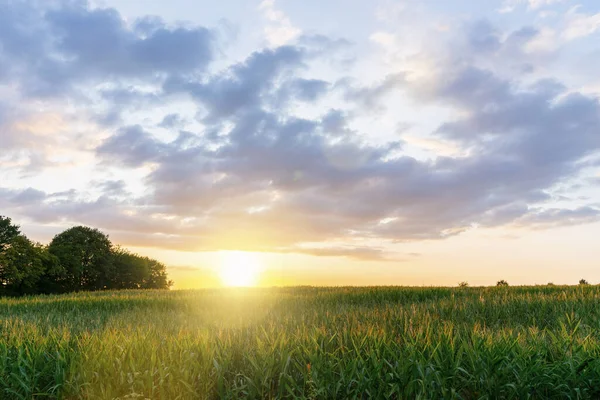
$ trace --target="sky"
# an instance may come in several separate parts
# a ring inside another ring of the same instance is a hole
[[[73,225],[88,225],[108,233],[113,242],[166,263],[176,289],[222,286],[222,269],[233,262],[256,269],[256,285],[454,285],[465,280],[472,285],[492,285],[502,278],[513,284],[575,284],[581,278],[600,283],[600,103],[600,3],[594,0],[327,0],[222,0],[218,2],[190,0],[0,0],[0,214],[10,216],[30,238],[47,244],[54,235]]]

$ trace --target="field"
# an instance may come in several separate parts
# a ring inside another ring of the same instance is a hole
[[[600,287],[585,285],[574,287],[550,286],[495,288],[299,288],[183,291],[150,291],[102,292],[0,300],[0,399],[82,398],[87,399],[144,398],[155,399],[280,398],[337,399],[360,398],[494,399],[507,398],[600,398]]]

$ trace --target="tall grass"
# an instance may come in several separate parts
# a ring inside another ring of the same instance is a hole
[[[304,398],[309,399],[384,398],[500,399],[505,398],[600,398],[600,287],[583,285],[576,287],[444,288],[300,288],[185,291],[106,292],[0,300],[0,399],[123,399],[127,398],[172,399]]]

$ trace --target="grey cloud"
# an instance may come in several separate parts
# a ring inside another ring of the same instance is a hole
[[[46,198],[46,194],[44,192],[31,188],[29,188],[14,194],[10,199],[11,202],[21,204],[25,204],[38,203]]]
[[[109,160],[113,160],[117,159],[125,165],[131,167],[138,167],[146,163],[158,160],[161,153],[167,149],[167,145],[155,139],[148,133],[139,126],[124,127],[115,135],[111,137],[97,149],[97,153]]]
[[[94,182],[94,186],[95,186],[105,195],[110,197],[128,195],[127,186],[125,181],[121,180],[110,180],[108,181]]]
[[[49,96],[64,95],[72,91],[77,86],[87,81],[119,80],[125,78],[139,80],[155,79],[162,75],[185,74],[204,70],[213,57],[213,35],[208,29],[201,27],[190,28],[170,27],[159,21],[149,24],[145,20],[137,22],[137,29],[131,29],[115,9],[91,8],[86,1],[45,3],[25,1],[0,4],[0,61],[10,66],[3,76],[19,82],[24,93],[33,96]]]
[[[58,38],[57,51],[73,59],[74,68],[79,71],[87,71],[100,74],[108,77],[114,74],[138,77],[148,73],[184,73],[204,68],[212,58],[211,41],[211,32],[204,28],[187,29],[181,28],[170,29],[156,22],[151,29],[146,29],[143,37],[138,36],[126,26],[125,22],[115,9],[98,9],[90,10],[87,5],[81,6],[76,5],[47,12],[45,19],[51,27],[51,32]]]
[[[560,209],[556,208],[548,209],[535,209],[515,221],[515,225],[530,227],[541,229],[546,229],[552,227],[570,225],[576,225],[600,221],[600,209],[588,206],[585,206],[574,209]]]
[[[341,86],[345,86],[344,93],[346,100],[354,102],[364,110],[371,111],[382,110],[382,106],[381,103],[387,95],[395,91],[402,86],[405,80],[405,74],[401,73],[389,75],[379,82],[369,87],[356,87],[347,82],[341,82]]]
[[[317,100],[321,96],[326,93],[328,88],[330,84],[326,81],[313,79],[296,79],[290,84],[290,89],[294,96],[300,100],[309,102]]]
[[[374,147],[355,140],[354,133],[347,129],[346,114],[332,110],[317,121],[304,120],[260,110],[258,102],[232,119],[233,127],[218,150],[210,150],[201,143],[184,147],[171,143],[157,160],[158,167],[148,178],[148,184],[155,189],[153,201],[178,216],[205,210],[208,230],[227,242],[227,236],[216,224],[225,225],[236,239],[257,227],[269,227],[262,237],[265,242],[286,246],[305,241],[357,236],[384,238],[397,241],[443,238],[458,234],[476,225],[493,226],[507,224],[531,214],[527,204],[543,203],[553,198],[546,191],[559,181],[576,172],[575,161],[597,147],[592,136],[580,131],[581,144],[570,144],[572,150],[553,158],[551,154],[566,145],[560,130],[578,121],[568,132],[584,123],[594,124],[597,111],[594,100],[579,96],[555,101],[564,89],[553,82],[541,82],[525,89],[516,88],[491,72],[471,67],[447,67],[448,75],[443,82],[428,83],[428,98],[468,110],[468,117],[440,126],[439,134],[478,147],[473,156],[458,158],[439,158],[432,162],[421,162],[406,156],[387,157],[400,148],[398,143],[382,147]],[[223,200],[233,196],[241,202],[227,213],[213,207],[224,208]],[[328,142],[325,131],[347,133],[341,142]],[[254,197],[256,207],[265,206],[265,211],[249,215],[238,207],[250,207]],[[294,233],[277,234],[277,226],[294,227]],[[536,143],[538,132],[546,132],[546,141],[541,145]],[[282,193],[282,198],[270,201],[268,193]],[[558,131],[555,135],[546,130],[545,120]],[[384,218],[393,218],[389,223],[379,223]],[[136,148],[135,142],[122,148]]]
[[[473,51],[485,53],[497,51],[501,46],[501,41],[500,34],[496,28],[487,20],[479,20],[468,25],[466,37],[470,46]]]
[[[391,255],[386,249],[371,247],[338,246],[336,247],[322,247],[316,248],[304,247],[286,248],[280,252],[289,253],[303,254],[323,257],[342,257],[364,261],[378,261],[399,262],[406,261],[403,258]]]
[[[316,102],[322,97],[328,93],[330,87],[330,83],[322,80],[312,79],[298,78],[287,80],[278,88],[274,90],[269,103],[269,108],[282,109],[288,106],[294,102]]]
[[[170,129],[173,128],[180,127],[185,121],[179,114],[173,113],[175,114],[169,114],[165,116],[158,126],[162,128]]]
[[[199,83],[195,81],[184,80],[175,78],[165,83],[165,90],[169,93],[183,92],[188,93],[209,111],[205,121],[209,123],[234,116],[238,112],[256,107],[262,103],[262,96],[267,94],[273,89],[274,81],[281,74],[287,70],[291,72],[303,66],[304,53],[302,49],[291,46],[285,46],[275,49],[267,49],[253,53],[245,62],[234,65],[224,73],[214,76],[205,83]]]
[[[53,197],[37,191],[0,192],[0,204],[39,221],[76,221],[107,229],[128,243],[190,250],[239,249],[288,252],[304,251],[325,256],[347,256],[365,259],[393,259],[382,248],[354,246],[300,250],[305,243],[368,239],[390,242],[447,238],[478,226],[530,225],[535,227],[590,222],[597,218],[593,206],[577,210],[549,209],[553,187],[581,172],[581,160],[599,151],[598,131],[600,110],[596,99],[567,91],[559,82],[543,81],[530,85],[502,78],[496,71],[478,66],[473,57],[440,59],[438,69],[420,79],[406,80],[408,72],[398,71],[367,87],[343,80],[336,88],[321,80],[301,76],[311,70],[305,67],[327,55],[326,48],[339,46],[324,37],[302,38],[294,45],[254,51],[246,60],[207,75],[189,73],[203,71],[211,57],[211,34],[203,29],[168,28],[159,20],[142,20],[131,30],[115,11],[72,6],[47,13],[51,37],[59,39],[58,44],[39,42],[45,71],[32,70],[33,83],[48,82],[67,92],[70,85],[99,77],[109,80],[109,88],[99,94],[104,102],[118,106],[146,99],[146,104],[176,96],[192,99],[203,112],[198,132],[181,131],[176,140],[163,141],[146,126],[119,126],[95,151],[95,156],[106,164],[133,169],[152,163],[152,169],[142,182],[148,190],[134,198],[120,181],[97,183],[98,197],[71,194]],[[419,160],[403,152],[402,141],[376,145],[364,141],[360,133],[351,128],[354,109],[379,110],[386,96],[399,91],[422,102],[461,111],[433,132],[467,150],[462,156]],[[278,101],[314,101],[341,87],[346,103],[312,118],[297,116],[290,107],[277,106]],[[494,28],[484,24],[471,28],[482,37],[468,44],[479,55],[502,52],[508,40],[525,42],[534,32],[517,32],[503,42]],[[149,94],[128,86],[122,79],[146,79],[156,91]],[[175,128],[182,120],[172,113],[159,124],[164,128]],[[183,42],[180,50],[170,48],[174,40]],[[28,32],[19,32],[18,40],[28,41]],[[73,75],[60,75],[73,68],[79,71]],[[8,46],[9,51],[17,56],[19,49]],[[183,61],[183,51],[194,53]],[[70,56],[53,60],[52,54]]]

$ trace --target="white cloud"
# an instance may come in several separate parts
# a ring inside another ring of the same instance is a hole
[[[263,0],[259,7],[268,23],[268,24],[264,29],[266,39],[271,46],[275,47],[283,45],[298,37],[302,32],[301,30],[294,26],[288,16],[280,10],[275,7],[275,0]]]
[[[581,13],[578,12],[579,6],[575,6],[567,13],[566,20],[566,26],[563,35],[566,40],[571,40],[591,35],[598,31],[600,28],[600,13],[590,15]]]
[[[555,4],[562,3],[569,0],[506,0],[498,11],[498,12],[503,13],[509,13],[514,11],[518,6],[522,4],[526,4],[530,10],[536,10],[548,6]]]
[[[528,53],[547,53],[552,52],[556,50],[560,44],[560,40],[559,39],[556,31],[550,28],[542,28],[535,37],[528,41],[524,46],[524,50]]]

